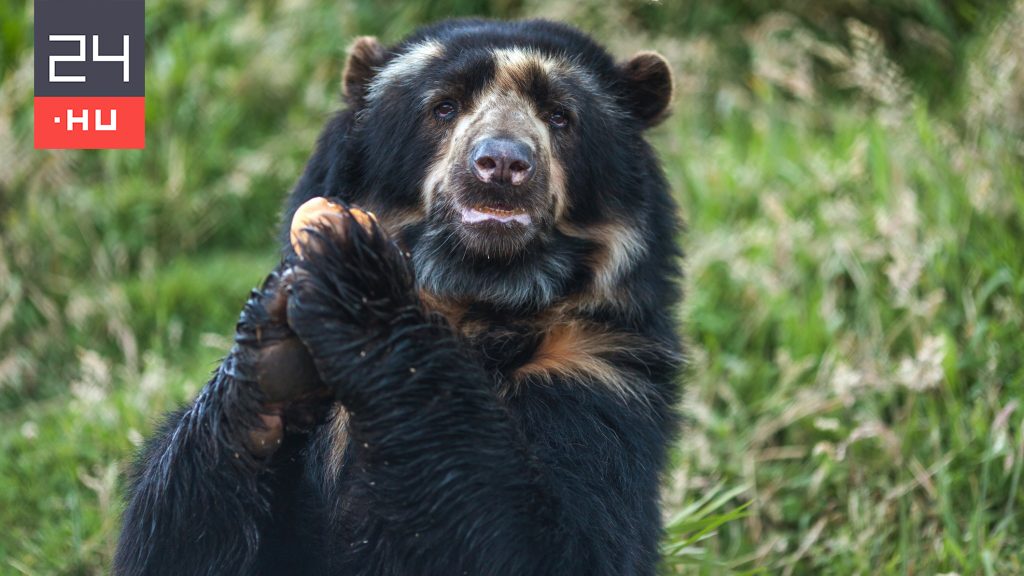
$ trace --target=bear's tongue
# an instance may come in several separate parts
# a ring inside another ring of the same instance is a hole
[[[524,225],[528,225],[532,222],[530,216],[524,211],[499,208],[488,206],[478,206],[471,208],[461,207],[462,223],[475,224],[490,221],[505,223],[511,223],[513,222]]]

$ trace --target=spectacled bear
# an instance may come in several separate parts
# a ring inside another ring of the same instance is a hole
[[[659,480],[676,427],[677,382],[682,358],[673,312],[680,298],[677,207],[644,131],[665,117],[672,92],[671,70],[661,55],[645,51],[619,63],[587,35],[567,25],[537,20],[507,22],[467,19],[428,25],[392,47],[366,36],[353,42],[343,76],[345,109],[330,119],[285,208],[282,261],[244,306],[231,350],[191,406],[170,416],[144,449],[132,474],[114,574],[623,575],[654,574],[658,562]],[[288,241],[292,216],[307,200],[324,197],[340,207],[301,229],[295,249]]]

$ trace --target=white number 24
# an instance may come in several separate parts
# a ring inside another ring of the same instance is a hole
[[[85,45],[86,41],[86,35],[49,35],[49,42],[77,42],[79,46],[78,55],[51,55],[49,61],[49,82],[86,82],[86,76],[64,76],[56,74],[56,63],[61,62],[86,62],[86,56]],[[105,55],[99,54],[99,40],[97,35],[92,35],[92,61],[97,62],[121,62],[123,67],[123,82],[129,83],[129,35],[123,35],[123,52],[119,55]]]

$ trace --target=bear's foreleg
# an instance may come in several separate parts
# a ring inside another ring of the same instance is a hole
[[[263,526],[272,521],[273,503],[283,478],[294,476],[285,467],[300,469],[302,464],[281,455],[297,453],[307,431],[322,418],[330,400],[313,369],[305,369],[304,350],[284,320],[285,302],[276,271],[247,301],[236,328],[236,344],[191,406],[169,418],[143,451],[129,488],[129,497],[113,572],[120,575],[153,574],[247,574],[257,557]],[[291,364],[290,379],[281,379],[281,365]]]

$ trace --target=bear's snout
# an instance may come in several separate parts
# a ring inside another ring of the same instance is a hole
[[[521,186],[529,182],[535,171],[535,164],[531,147],[521,140],[491,137],[482,139],[473,147],[468,160],[469,168],[473,175],[481,182],[502,185]]]

